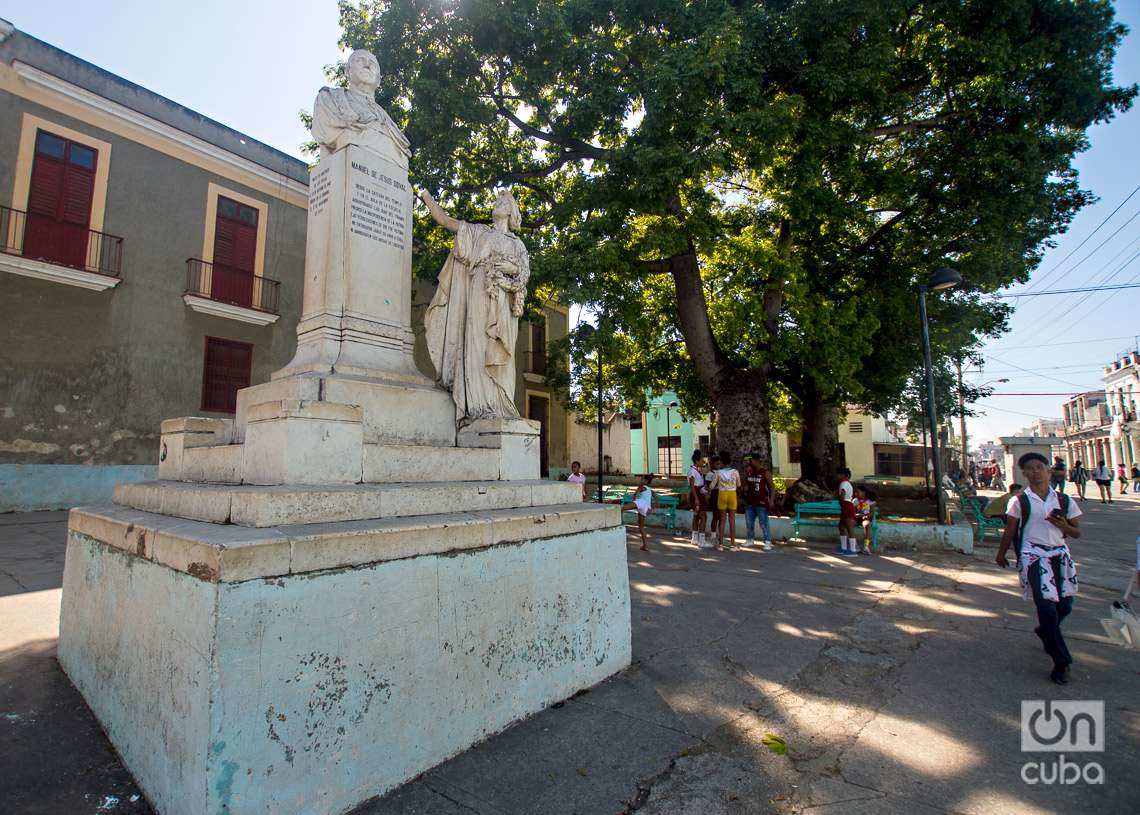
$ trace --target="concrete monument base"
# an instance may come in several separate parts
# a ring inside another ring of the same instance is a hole
[[[624,536],[615,507],[573,503],[556,506],[260,529],[196,522],[115,506],[72,511],[65,571],[59,647],[59,662],[85,697],[140,786],[163,815],[340,813],[381,794],[514,722],[607,677],[630,663],[630,611]]]

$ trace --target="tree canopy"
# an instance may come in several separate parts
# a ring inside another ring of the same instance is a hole
[[[836,411],[852,400],[882,410],[897,402],[919,361],[916,286],[937,266],[951,263],[966,279],[961,291],[931,299],[932,333],[939,352],[961,355],[1004,328],[1008,310],[987,294],[1029,275],[1053,237],[1091,197],[1080,188],[1071,159],[1087,146],[1086,128],[1128,107],[1137,90],[1112,85],[1111,62],[1124,32],[1105,0],[772,0],[764,3],[723,0],[396,0],[340,5],[345,44],[375,52],[383,75],[378,97],[404,128],[414,148],[413,181],[451,198],[453,210],[486,211],[494,185],[514,185],[524,211],[535,281],[598,313],[628,391],[674,389],[686,405],[708,405],[718,412],[720,437],[731,453],[768,449],[769,405],[790,402],[798,408],[805,432],[805,473],[827,461]],[[428,249],[439,241],[420,229]],[[439,267],[427,252],[424,270]]]

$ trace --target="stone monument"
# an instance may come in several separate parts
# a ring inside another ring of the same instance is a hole
[[[457,234],[428,315],[428,337],[438,383],[413,364],[410,318],[411,190],[407,177],[408,141],[373,97],[379,74],[373,55],[359,50],[348,59],[348,89],[323,88],[315,103],[313,129],[322,157],[311,173],[304,298],[296,356],[269,381],[240,391],[235,419],[187,417],[162,422],[158,481],[118,485],[113,505],[71,510],[59,643],[59,662],[87,701],[156,810],[164,815],[338,813],[382,793],[514,722],[618,671],[630,661],[629,596],[623,531],[617,507],[581,503],[578,485],[539,480],[538,427],[519,416],[512,402],[514,341],[529,269],[525,249],[508,228],[518,226],[518,209],[509,193],[499,196],[492,227],[455,222],[424,194],[433,216]]]

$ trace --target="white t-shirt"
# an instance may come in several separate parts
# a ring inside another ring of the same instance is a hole
[[[1049,490],[1044,500],[1030,488],[1026,488],[1020,493],[1028,496],[1030,504],[1030,517],[1025,526],[1023,541],[1045,548],[1056,547],[1064,545],[1064,536],[1062,532],[1046,520],[1051,511],[1060,510],[1060,499],[1055,490]],[[1006,510],[1006,516],[1021,519],[1021,509],[1018,495],[1010,497]],[[1067,519],[1077,518],[1083,514],[1076,500],[1069,500]]]
[[[634,503],[639,513],[644,516],[648,515],[652,502],[652,491],[649,487],[644,487],[639,489],[634,498]]]
[[[840,501],[851,502],[853,501],[853,486],[849,480],[843,480],[839,486],[839,497]]]
[[[688,473],[688,479],[690,486],[700,489],[704,486],[705,480],[704,475],[696,465],[692,465]]]
[[[586,477],[584,473],[580,473],[576,474],[572,473],[567,476],[567,482],[573,483],[581,485],[583,495],[583,499],[585,496],[585,491]]]
[[[721,492],[736,492],[737,488],[741,484],[739,472],[735,468],[727,467],[717,471],[717,478],[718,490]]]
[[[1094,480],[1105,481],[1111,481],[1113,476],[1111,471],[1105,466],[1101,466],[1094,469],[1092,476]]]

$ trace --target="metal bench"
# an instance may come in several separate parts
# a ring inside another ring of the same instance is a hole
[[[868,475],[864,475],[860,480],[865,483],[875,483],[884,484],[901,483],[901,477],[896,475],[887,475],[872,474]]]
[[[975,496],[960,496],[961,505],[971,514],[976,526],[975,534],[977,542],[984,542],[986,533],[991,530],[995,531],[999,539],[1005,526],[1005,516],[987,517],[984,513],[985,508],[988,503],[988,499]]]
[[[796,504],[793,520],[793,529],[796,537],[800,537],[801,526],[829,526],[833,528],[837,526],[840,510],[838,499],[829,501],[807,502]],[[870,529],[871,537],[871,548],[873,552],[878,552],[877,537],[877,510],[872,512]],[[830,520],[814,519],[821,516],[828,516]]]

